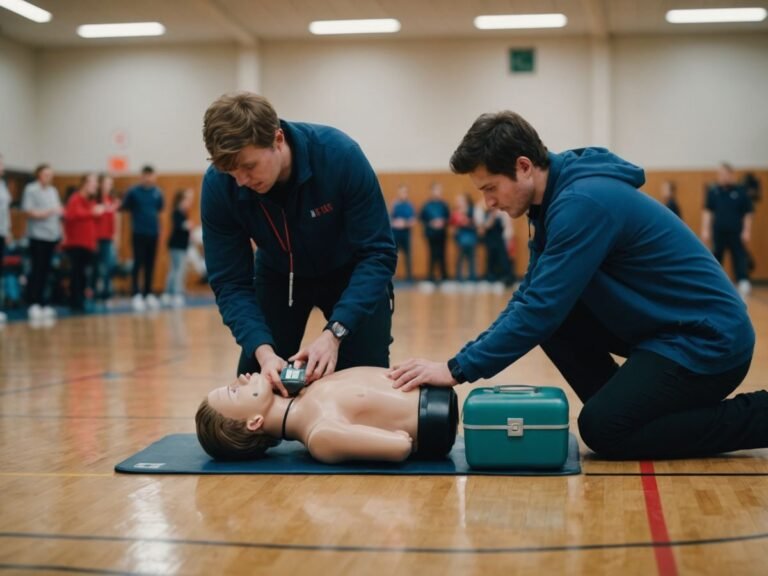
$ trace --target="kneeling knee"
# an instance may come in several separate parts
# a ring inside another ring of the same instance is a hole
[[[578,417],[578,425],[580,436],[583,441],[591,450],[600,455],[608,457],[615,456],[619,445],[620,440],[616,434],[612,433],[605,414],[596,409],[588,402],[584,407]]]

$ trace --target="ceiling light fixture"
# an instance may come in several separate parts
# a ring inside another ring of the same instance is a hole
[[[719,23],[742,22],[759,22],[765,20],[768,13],[765,8],[729,8],[727,9],[701,9],[679,10],[671,10],[666,13],[666,18],[667,22],[675,24],[700,23]]]
[[[566,26],[567,22],[567,18],[564,14],[556,13],[548,14],[521,14],[499,15],[485,15],[477,16],[474,20],[475,27],[482,30],[517,29],[550,28],[558,28]]]
[[[0,7],[4,8],[32,21],[39,23],[45,23],[50,21],[52,17],[51,13],[23,0],[0,0]]]
[[[104,38],[127,37],[158,36],[165,34],[165,27],[158,22],[140,22],[136,23],[93,24],[80,25],[77,29],[77,34],[84,38]]]
[[[309,26],[309,30],[312,34],[319,35],[358,34],[383,33],[397,33],[401,28],[400,22],[395,19],[358,19],[356,20],[338,20],[316,21],[311,22]]]

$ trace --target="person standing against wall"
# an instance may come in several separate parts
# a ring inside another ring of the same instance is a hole
[[[4,295],[2,290],[4,279],[4,271],[3,267],[4,263],[5,246],[10,237],[10,211],[11,197],[4,178],[4,172],[5,170],[3,157],[0,153],[0,294]],[[7,315],[2,310],[3,301],[0,299],[0,323],[7,322]]]
[[[35,180],[25,187],[22,199],[22,209],[27,217],[27,235],[29,242],[30,274],[27,291],[28,309],[28,319],[35,320],[55,318],[56,314],[54,308],[47,303],[47,291],[54,249],[61,239],[62,234],[61,217],[63,210],[58,190],[52,185],[54,173],[49,164],[40,164],[35,171]]]
[[[712,184],[707,190],[702,222],[701,237],[705,244],[712,242],[712,250],[715,257],[721,263],[726,249],[731,255],[734,275],[740,295],[745,299],[751,292],[748,269],[747,246],[751,237],[751,230],[753,205],[746,188],[737,184],[733,168],[729,163],[722,163],[718,170],[716,183]]]
[[[131,214],[133,258],[132,281],[132,308],[139,313],[147,308],[155,309],[159,308],[159,302],[152,291],[154,269],[160,231],[158,214],[163,210],[164,204],[163,194],[156,184],[156,173],[152,166],[147,165],[143,167],[141,174],[141,182],[128,190],[119,209],[127,211]],[[143,270],[143,288],[140,288],[139,277]]]
[[[428,280],[436,283],[435,267],[439,270],[442,282],[448,279],[445,253],[448,221],[450,216],[450,210],[447,204],[442,198],[443,191],[440,182],[433,182],[431,186],[431,198],[421,209],[420,216],[429,248],[429,257]]]
[[[174,196],[172,216],[172,230],[168,242],[169,252],[171,261],[166,280],[165,291],[160,300],[164,305],[178,308],[185,305],[185,288],[187,255],[192,224],[189,216],[194,197],[193,188],[179,189]]]
[[[93,291],[96,299],[105,302],[112,297],[112,276],[116,260],[116,249],[119,237],[119,221],[116,217],[116,212],[119,207],[119,203],[114,196],[114,182],[112,177],[107,174],[99,174],[97,203],[103,206],[103,211],[96,219],[96,228],[97,248],[96,263],[93,278]]]
[[[411,235],[412,229],[415,223],[415,209],[409,198],[409,190],[407,185],[401,184],[397,190],[398,197],[393,204],[390,215],[393,234],[398,252],[402,252],[405,259],[406,275],[407,282],[413,282],[411,248]]]

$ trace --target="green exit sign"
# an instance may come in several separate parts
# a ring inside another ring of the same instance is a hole
[[[513,73],[531,73],[535,71],[535,51],[532,47],[525,49],[510,49],[509,53],[510,71]]]

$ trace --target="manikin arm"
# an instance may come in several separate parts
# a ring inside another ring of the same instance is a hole
[[[334,463],[350,460],[402,461],[411,454],[413,441],[406,431],[390,431],[363,425],[355,425],[338,422],[319,423],[310,434],[306,442],[307,449],[314,458],[326,463]]]

